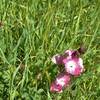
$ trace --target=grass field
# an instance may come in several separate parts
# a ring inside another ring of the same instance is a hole
[[[0,0],[0,100],[100,100],[100,0]],[[55,93],[50,93],[50,83],[56,76],[59,71],[59,68],[51,62],[51,58],[54,54],[58,53],[62,53],[68,49],[75,49],[79,48],[80,44],[85,45],[86,49],[85,53],[82,57],[84,61],[85,71],[81,76],[73,80],[71,85],[67,88],[61,94]]]

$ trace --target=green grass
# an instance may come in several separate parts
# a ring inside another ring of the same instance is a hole
[[[100,100],[100,0],[0,0],[0,21],[3,25],[0,28],[0,100]],[[54,93],[50,93],[49,88],[51,82],[56,76],[59,71],[56,65],[53,64],[50,59],[54,54],[58,53],[62,53],[68,49],[76,49],[81,45],[79,44],[84,44],[87,49],[85,53],[82,57],[84,61],[84,65],[86,70],[79,78],[74,79],[70,87],[66,88],[63,93],[59,94]]]

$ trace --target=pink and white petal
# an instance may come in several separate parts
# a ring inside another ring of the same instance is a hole
[[[68,83],[69,85],[70,79],[70,75],[65,74],[61,74],[61,75],[57,77],[56,82],[58,84],[62,86],[63,87],[67,85]]]
[[[82,69],[83,67],[84,69],[83,62],[82,58],[79,58],[78,63],[81,67]]]
[[[76,76],[80,76],[81,72],[81,67],[80,69],[79,67],[75,69],[74,74]]]
[[[53,92],[58,92],[58,93],[62,92],[62,86],[58,85],[54,82],[53,82],[50,87],[50,91]]]
[[[51,62],[55,62],[54,63],[59,65],[64,64],[63,61],[63,60],[65,57],[63,55],[57,54],[53,56],[51,60],[53,61]]]
[[[59,58],[60,56],[61,55],[57,54],[55,55],[51,58],[51,60],[52,62],[56,64],[57,64],[56,56],[57,57]]]
[[[67,58],[64,58],[63,61],[64,64],[66,64],[67,60]]]
[[[82,57],[81,59],[80,57],[78,62],[81,68],[81,72],[85,71],[84,70],[84,67]]]
[[[65,53],[69,55],[67,56],[71,56],[73,52],[73,50],[66,50]]]

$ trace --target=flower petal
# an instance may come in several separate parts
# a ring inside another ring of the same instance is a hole
[[[65,64],[63,62],[64,56],[62,55],[57,54],[55,55],[51,58],[51,59],[53,63],[58,64]]]

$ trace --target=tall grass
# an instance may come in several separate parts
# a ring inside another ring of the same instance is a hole
[[[0,27],[0,100],[43,100],[99,100],[100,98],[100,41],[100,0],[0,0],[0,23],[3,23]],[[84,44],[87,49],[85,53],[82,57],[84,61],[84,65],[86,70],[81,76],[73,81],[70,87],[66,88],[63,93],[59,94],[50,93],[49,88],[51,81],[54,79],[58,72],[57,66],[52,63],[50,59],[54,54],[59,53],[63,53],[67,49],[76,49],[81,45],[79,44]]]

